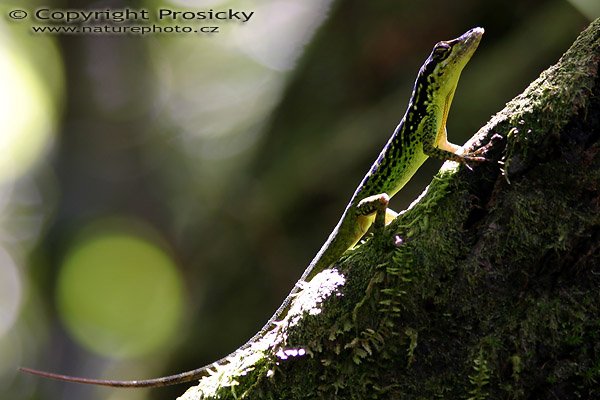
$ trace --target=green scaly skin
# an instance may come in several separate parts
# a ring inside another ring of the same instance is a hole
[[[349,202],[339,222],[283,303],[260,331],[245,344],[229,355],[211,364],[194,370],[160,378],[128,381],[91,379],[51,373],[21,367],[22,371],[48,378],[71,382],[116,387],[155,387],[172,385],[197,380],[206,375],[210,369],[226,363],[232,356],[248,348],[276,326],[275,322],[283,318],[303,283],[308,281],[338,260],[343,253],[355,245],[375,221],[377,229],[397,215],[387,208],[388,199],[396,194],[408,181],[429,156],[441,159],[466,163],[484,161],[479,155],[481,150],[468,154],[461,154],[461,147],[447,142],[446,123],[448,113],[461,72],[476,49],[484,32],[482,28],[474,28],[458,38],[436,44],[431,54],[420,69],[406,113],[370,170],[363,179]]]

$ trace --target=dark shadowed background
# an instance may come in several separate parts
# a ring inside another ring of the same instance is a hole
[[[19,365],[90,377],[130,379],[154,377],[196,368],[231,352],[257,331],[275,310],[332,229],[355,188],[404,113],[417,71],[437,41],[453,38],[478,25],[487,29],[478,51],[463,73],[448,120],[449,140],[462,145],[491,116],[564,52],[582,29],[600,13],[598,0],[466,1],[428,0],[423,2],[294,0],[231,1],[209,0],[163,2],[91,1],[1,1],[0,36],[0,243],[0,398],[5,399],[169,399],[183,393],[186,386],[151,390],[120,390],[59,383],[17,374]],[[129,7],[134,10],[226,11],[230,9],[254,13],[247,22],[203,20],[141,21],[164,28],[216,26],[219,33],[89,34],[34,33],[32,28],[51,24],[33,19],[36,8],[117,10]],[[430,160],[393,202],[393,209],[403,209],[422,191],[442,162]],[[25,19],[10,18],[14,9],[28,12]]]

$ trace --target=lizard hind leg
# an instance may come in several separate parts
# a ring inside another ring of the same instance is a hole
[[[368,220],[368,226],[364,226],[362,230],[366,231],[373,222],[375,231],[378,232],[382,230],[385,225],[391,221],[397,214],[387,208],[390,198],[389,194],[382,193],[366,197],[361,200],[356,207],[359,216]]]

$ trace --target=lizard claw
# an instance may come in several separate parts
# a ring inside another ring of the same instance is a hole
[[[486,145],[480,147],[472,152],[468,153],[463,156],[466,160],[471,161],[481,162],[486,161],[493,161],[491,160],[480,156],[487,153],[491,148],[495,144],[503,139],[502,135],[494,134]]]
[[[468,169],[472,171],[473,170],[473,166],[472,164],[480,163],[490,161],[489,159],[474,154],[479,154],[476,152],[471,152],[473,153],[468,153],[460,156],[460,162],[465,165]]]

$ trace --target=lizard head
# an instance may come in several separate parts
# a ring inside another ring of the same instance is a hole
[[[461,72],[477,48],[485,29],[477,27],[470,30],[458,38],[447,41],[438,42],[434,47],[430,55],[419,72],[419,78],[427,81],[428,85],[449,91],[453,90],[456,86]]]
[[[455,39],[438,42],[434,47],[430,55],[420,70],[415,85],[415,106],[429,109],[436,108],[432,113],[440,117],[440,129],[444,129],[448,113],[461,72],[477,48],[484,32],[483,28],[478,27],[472,29]]]

